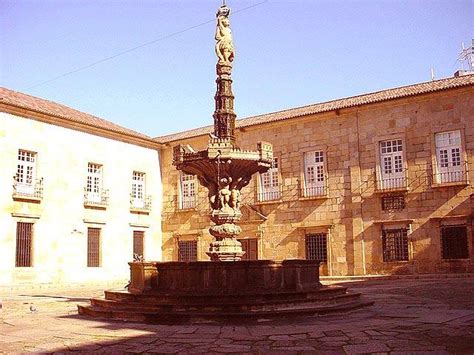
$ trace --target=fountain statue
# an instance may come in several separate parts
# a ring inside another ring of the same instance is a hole
[[[241,244],[236,238],[242,230],[237,224],[242,215],[240,209],[242,188],[248,185],[253,174],[266,172],[271,166],[273,159],[272,144],[259,141],[256,151],[245,151],[236,146],[235,131],[235,115],[234,111],[231,74],[234,57],[234,49],[229,19],[230,9],[224,4],[217,12],[216,46],[217,62],[217,89],[215,97],[214,126],[206,149],[196,152],[188,146],[179,145],[173,148],[173,163],[177,169],[187,174],[196,175],[200,183],[208,189],[211,225],[208,232],[216,239],[211,243],[207,253],[211,261],[183,262],[166,262],[148,261],[138,258],[130,263],[130,282],[126,289],[105,291],[105,298],[93,298],[90,305],[78,305],[79,314],[97,317],[102,317],[132,321],[165,323],[202,321],[203,318],[228,320],[251,317],[284,317],[290,314],[318,314],[355,309],[372,304],[360,300],[360,295],[347,292],[344,286],[323,286],[319,281],[319,260],[251,260],[241,261],[243,254]]]
[[[210,227],[209,232],[215,239],[207,253],[212,261],[239,261],[243,254],[240,242],[236,238],[242,230],[237,224],[242,215],[240,210],[241,194],[241,189],[249,183],[253,174],[266,172],[271,166],[273,158],[272,144],[265,142],[258,142],[256,151],[244,151],[237,147],[235,139],[235,128],[234,97],[232,91],[232,83],[231,74],[234,57],[234,48],[229,18],[230,9],[224,4],[217,12],[216,43],[216,53],[218,60],[216,67],[217,77],[217,88],[215,96],[214,131],[205,150],[196,152],[181,145],[174,147],[173,162],[177,169],[191,175],[196,175],[200,184],[208,189],[209,203],[211,208],[210,219],[215,224]]]

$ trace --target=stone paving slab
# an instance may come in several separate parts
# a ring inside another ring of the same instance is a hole
[[[184,353],[204,353],[209,354],[232,353],[312,354],[474,354],[474,277],[455,278],[433,281],[428,278],[344,282],[353,291],[362,293],[366,299],[376,301],[373,307],[342,314],[323,316],[287,317],[277,320],[262,319],[256,322],[243,322],[230,324],[206,323],[187,325],[154,325],[83,318],[77,314],[77,304],[86,304],[89,298],[100,296],[103,290],[97,287],[74,289],[53,290],[11,291],[2,295],[3,309],[0,313],[0,354],[28,353],[95,353],[99,354]]]

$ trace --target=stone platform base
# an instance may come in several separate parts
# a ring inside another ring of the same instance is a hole
[[[280,263],[266,260],[259,261],[170,263],[146,262],[130,263],[131,271],[131,283],[128,291],[105,291],[105,298],[91,300],[91,306],[78,306],[80,314],[96,317],[103,317],[111,319],[153,323],[190,322],[212,319],[233,319],[271,317],[279,317],[298,314],[322,314],[352,310],[373,304],[361,301],[359,293],[348,293],[346,287],[334,286],[322,286],[319,281],[319,262],[306,260],[287,260]]]

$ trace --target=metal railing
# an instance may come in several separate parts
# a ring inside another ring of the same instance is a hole
[[[384,191],[397,190],[406,189],[407,187],[407,178],[404,176],[400,177],[385,177],[381,179],[377,179],[377,181],[376,186],[378,191]]]
[[[149,195],[144,198],[137,198],[131,195],[130,198],[130,208],[131,210],[144,211],[151,211],[152,203],[152,199],[151,195]]]
[[[322,197],[327,195],[327,189],[325,185],[320,185],[322,186],[310,186],[302,187],[301,190],[301,197]]]
[[[36,180],[30,184],[21,182],[20,183],[15,175],[13,178],[13,192],[12,196],[15,198],[31,198],[41,200],[43,197],[43,178]]]
[[[101,189],[101,191],[97,193],[88,191],[87,188],[84,188],[84,205],[87,206],[94,206],[107,207],[109,203],[109,190],[103,189]]]
[[[193,196],[191,197],[187,197],[185,198],[181,197],[181,199],[179,202],[179,209],[182,210],[191,209],[195,209],[197,206],[197,196]]]
[[[450,167],[448,171],[442,171],[434,172],[434,183],[438,184],[449,183],[468,183],[468,173],[467,164],[465,161],[462,165],[455,167]]]
[[[257,193],[257,201],[260,202],[271,201],[280,200],[282,196],[281,191],[263,191],[265,192],[261,192]]]

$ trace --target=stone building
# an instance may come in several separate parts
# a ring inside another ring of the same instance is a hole
[[[243,149],[252,149],[259,140],[273,143],[275,165],[265,174],[257,175],[243,191],[242,243],[248,259],[318,258],[323,261],[320,273],[327,275],[352,275],[398,273],[474,272],[473,227],[474,75],[465,75],[237,120],[237,143]],[[173,147],[180,143],[200,150],[207,145],[211,126],[153,139],[142,134],[53,102],[0,88],[0,284],[94,282],[128,278],[128,264],[135,252],[150,260],[208,260],[206,253],[210,241],[208,192],[192,176],[182,175],[172,166]]]
[[[272,142],[274,151],[274,167],[264,174],[255,176],[251,184],[244,189],[241,241],[248,259],[316,258],[324,261],[321,273],[327,275],[351,275],[400,273],[474,272],[473,229],[472,223],[474,200],[472,187],[474,162],[474,75],[466,75],[382,91],[248,118],[237,121],[237,141],[241,149],[251,149],[260,140]],[[205,147],[213,127],[209,126],[155,139],[165,145],[161,152],[163,194],[162,227],[164,260],[207,260],[206,252],[210,241],[207,193],[194,177],[178,173],[172,165],[173,146],[186,143],[198,150]]]
[[[161,181],[159,155],[160,144],[144,135],[95,117],[49,101],[1,88],[0,89],[0,285],[16,285],[24,283],[61,283],[100,282],[118,279],[129,279],[127,262],[133,260],[133,253],[141,254],[148,259],[161,259]]]

